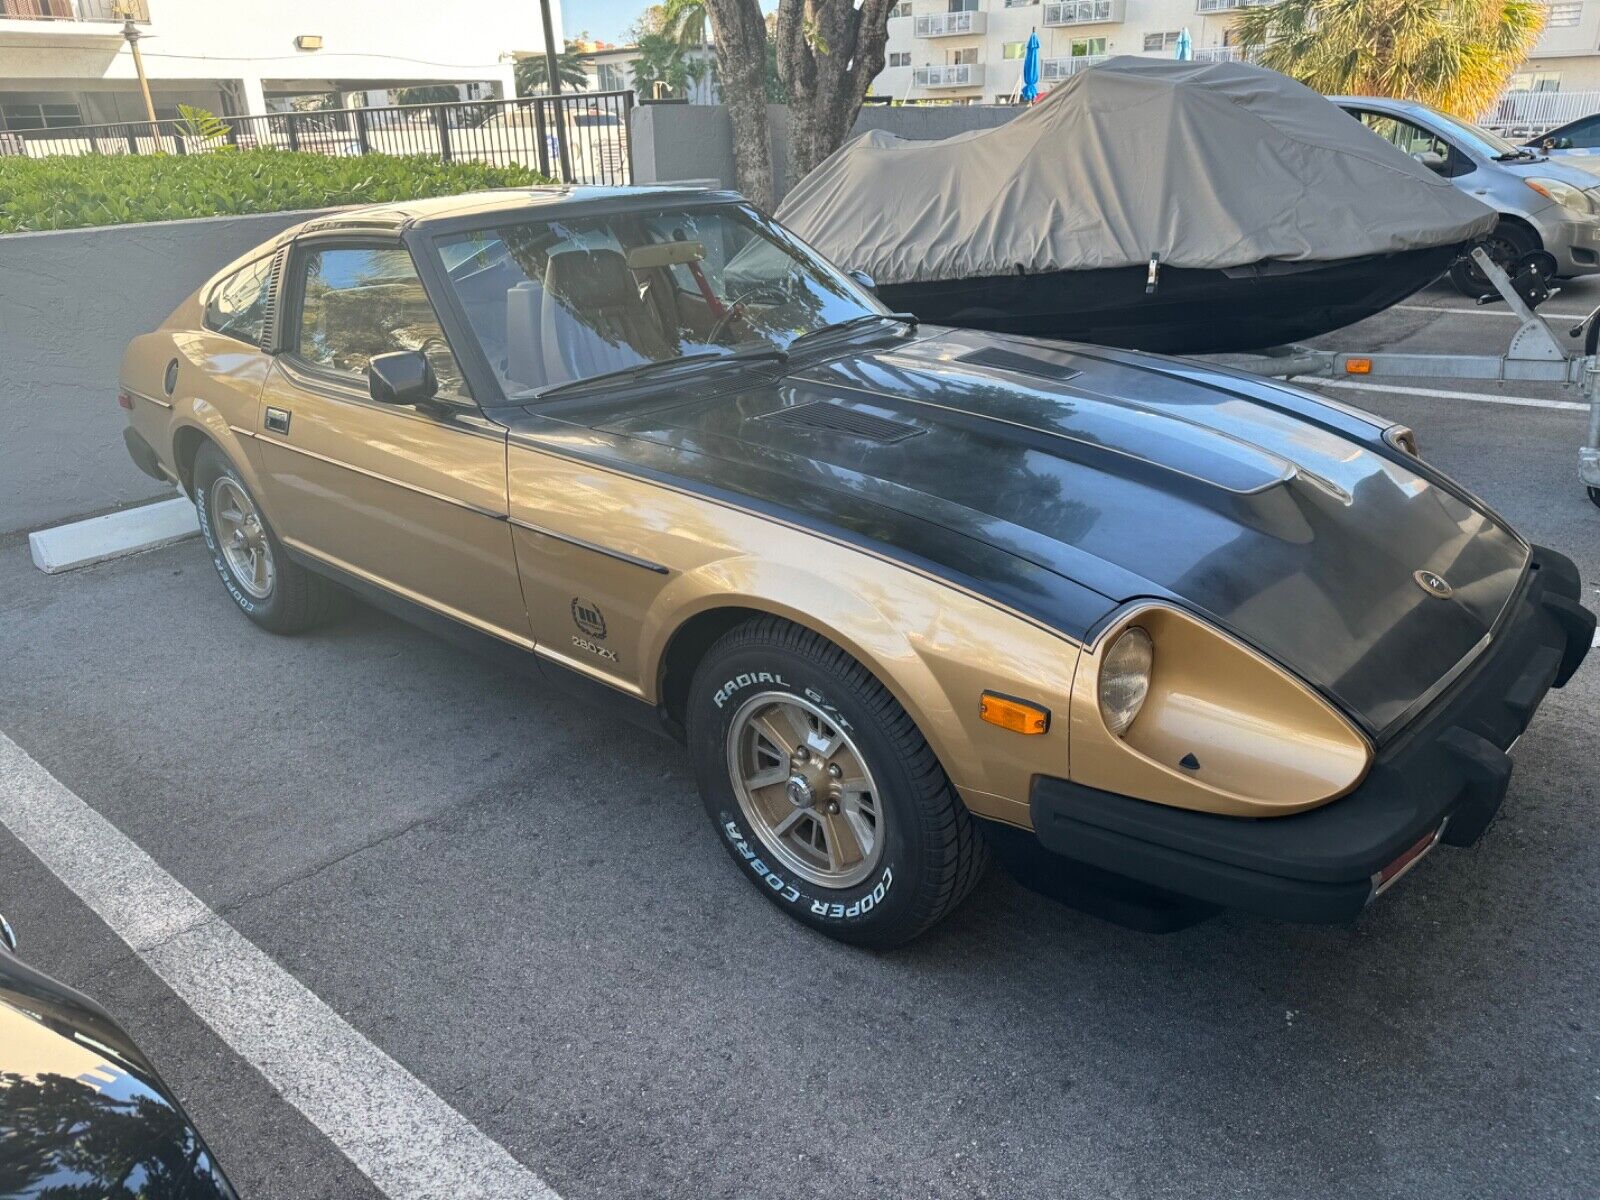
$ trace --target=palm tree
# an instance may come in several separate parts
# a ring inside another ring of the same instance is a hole
[[[711,43],[711,26],[705,0],[665,0],[660,9],[660,32],[677,40],[680,46],[686,48],[701,47]]]
[[[1274,4],[1243,9],[1237,28],[1239,44],[1260,50],[1257,62],[1295,78],[1322,93],[1372,95],[1418,100],[1467,119],[1476,119],[1503,91],[1512,73],[1523,63],[1542,29],[1548,8],[1539,0],[1281,0]]]
[[[517,93],[523,96],[548,92],[546,57],[542,54],[522,58],[517,61],[514,68]],[[573,50],[563,50],[557,57],[557,76],[563,90],[588,90],[589,77],[584,70],[580,54]]]
[[[708,69],[705,61],[689,57],[680,42],[664,33],[640,35],[638,42],[639,57],[631,62],[634,89],[642,99],[655,98],[658,90],[669,96],[681,98],[704,77]]]

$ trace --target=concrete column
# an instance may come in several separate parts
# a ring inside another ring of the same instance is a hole
[[[266,115],[268,112],[261,79],[257,77],[248,77],[240,80],[245,107],[245,115],[254,116]]]

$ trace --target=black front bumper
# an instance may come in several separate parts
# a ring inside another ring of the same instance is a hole
[[[1442,843],[1463,846],[1475,843],[1496,815],[1513,767],[1506,751],[1526,727],[1549,688],[1565,685],[1590,648],[1597,619],[1579,604],[1580,581],[1573,562],[1556,552],[1535,546],[1531,566],[1510,614],[1483,657],[1433,706],[1382,748],[1363,783],[1352,793],[1317,809],[1285,817],[1250,819],[1180,810],[1047,777],[1035,778],[1030,809],[1039,844],[1054,855],[1205,904],[1246,909],[1293,921],[1328,924],[1353,919],[1375,895],[1375,876],[1443,826]]]

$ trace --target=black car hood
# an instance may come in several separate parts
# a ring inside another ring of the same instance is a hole
[[[78,1194],[114,1200],[157,1195],[178,1200],[235,1200],[235,1195],[174,1097],[127,1034],[98,1006],[0,949],[0,1197],[11,1200]]]
[[[1176,360],[963,331],[935,330],[922,336],[728,384],[699,382],[694,394],[612,395],[570,402],[512,422],[517,433],[758,502],[866,538],[943,569],[1081,638],[1122,601],[1150,596],[1174,599],[1240,636],[1335,699],[1374,734],[1394,726],[1482,643],[1517,586],[1528,547],[1491,514],[1429,468],[1383,445],[1378,425],[1351,410],[1289,388]],[[1454,589],[1446,599],[1428,593],[1414,577],[1419,570],[1436,572]]]

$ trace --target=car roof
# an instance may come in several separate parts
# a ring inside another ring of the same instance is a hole
[[[1327,97],[1330,102],[1339,105],[1359,105],[1376,109],[1426,114],[1435,112],[1431,107],[1420,102],[1382,97],[1341,95]]]
[[[657,184],[638,186],[559,185],[495,189],[448,196],[399,201],[355,207],[317,217],[285,232],[290,236],[341,229],[407,229],[500,213],[530,213],[556,209],[574,209],[602,203],[661,198],[729,201],[741,199],[737,193],[696,186]]]

